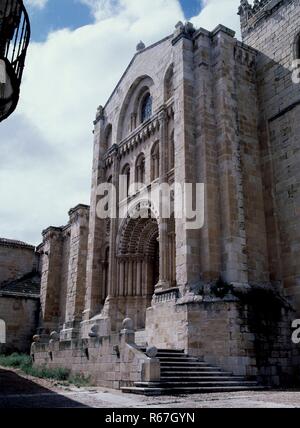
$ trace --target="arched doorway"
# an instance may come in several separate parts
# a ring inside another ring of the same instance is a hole
[[[6,343],[6,325],[5,321],[0,319],[0,345]]]
[[[156,219],[151,217],[150,209],[148,218],[127,218],[121,228],[119,236],[117,259],[118,257],[118,289],[117,296],[125,301],[125,314],[135,320],[135,329],[141,329],[145,328],[146,309],[150,306],[155,287],[159,279],[159,243],[158,239],[159,233],[158,224]]]

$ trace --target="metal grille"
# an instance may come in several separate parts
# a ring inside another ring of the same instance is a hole
[[[0,0],[0,61],[2,65],[2,72],[4,68],[9,79],[13,92],[6,97],[4,95],[4,84],[2,84],[2,97],[0,96],[0,122],[12,113],[16,107],[19,97],[19,92],[25,60],[28,45],[30,38],[30,24],[27,12],[25,8],[22,0]]]

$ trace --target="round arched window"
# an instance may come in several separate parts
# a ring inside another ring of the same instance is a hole
[[[144,99],[142,104],[141,111],[141,121],[142,123],[148,120],[152,115],[152,98],[150,94],[147,94]]]

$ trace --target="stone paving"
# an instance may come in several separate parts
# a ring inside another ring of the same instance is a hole
[[[246,408],[300,408],[300,390],[252,392],[219,393],[207,394],[198,394],[186,396],[147,397],[122,393],[118,391],[92,387],[78,388],[71,386],[61,386],[54,382],[23,375],[17,370],[0,369],[0,409],[9,408],[124,408]]]

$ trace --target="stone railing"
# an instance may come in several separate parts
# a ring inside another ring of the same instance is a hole
[[[179,297],[179,290],[176,286],[176,288],[171,288],[166,290],[160,291],[155,293],[154,298],[154,303],[159,303],[173,300],[177,300]]]

